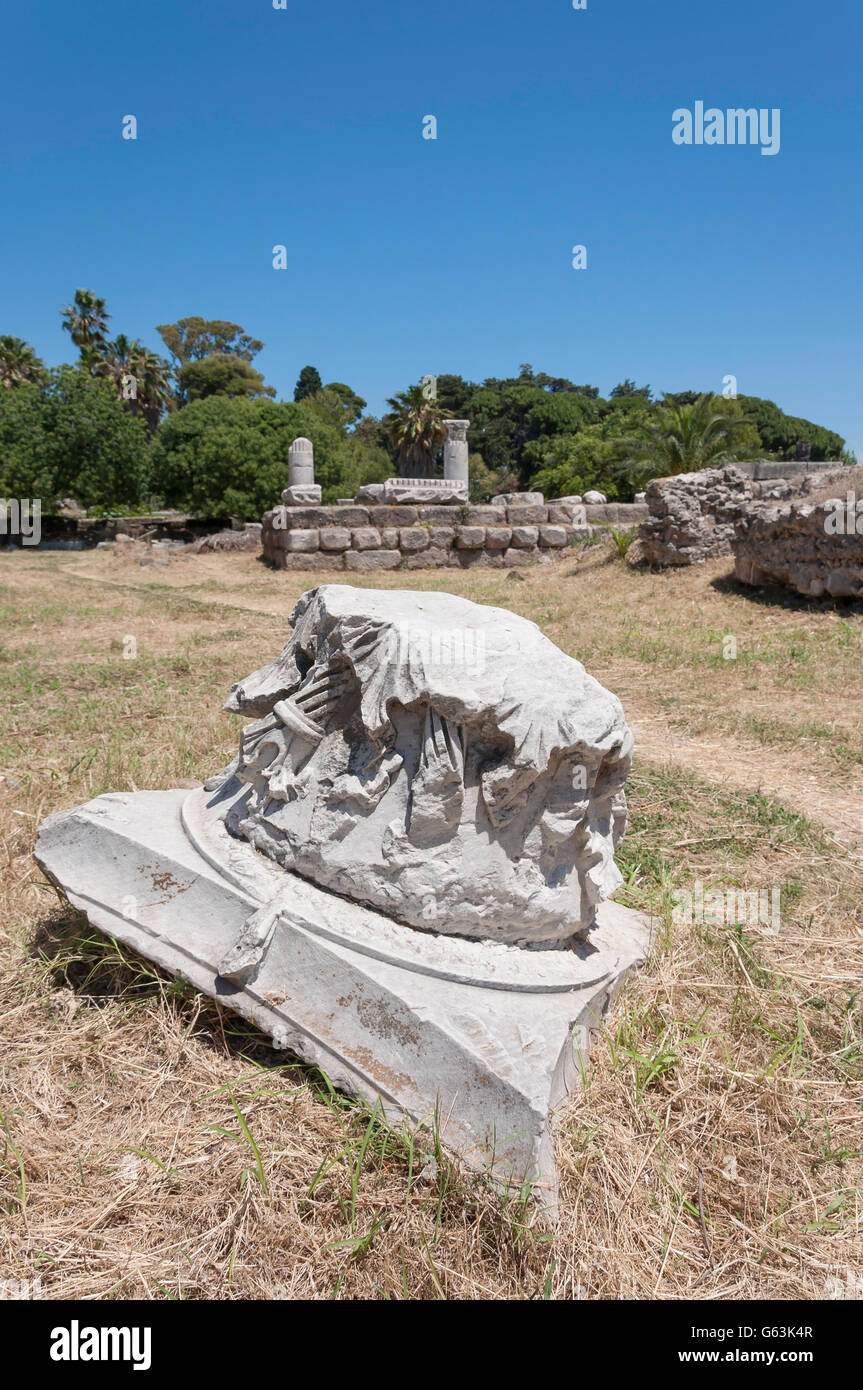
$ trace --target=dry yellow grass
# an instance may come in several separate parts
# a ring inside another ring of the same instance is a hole
[[[283,641],[293,600],[321,576],[268,573],[252,556],[196,556],[159,568],[109,554],[0,556],[0,620],[2,627],[0,781],[0,1280],[40,1280],[43,1298],[822,1298],[863,1278],[863,1041],[858,998],[863,970],[860,786],[863,628],[860,618],[736,591],[722,563],[682,575],[639,574],[598,551],[510,581],[500,572],[383,576],[369,585],[444,588],[522,611],[615,691],[642,736],[631,786],[632,825],[621,858],[628,901],[653,911],[659,928],[650,967],[628,985],[596,1050],[585,1093],[570,1103],[560,1122],[561,1223],[549,1231],[527,1199],[503,1198],[425,1135],[395,1136],[229,1014],[102,939],[45,884],[30,855],[36,826],[44,815],[107,790],[169,785],[208,774],[232,755],[236,722],[218,709],[231,680],[268,660]],[[783,889],[782,931],[773,937],[747,927],[673,923],[671,893],[696,882]],[[722,636],[737,636],[738,660],[722,659]],[[137,658],[123,659],[126,637],[136,637]]]

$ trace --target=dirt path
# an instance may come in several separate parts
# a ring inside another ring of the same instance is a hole
[[[793,766],[787,755],[755,745],[746,745],[729,739],[687,738],[670,730],[663,716],[641,710],[629,699],[626,704],[627,719],[634,733],[638,757],[653,764],[675,763],[723,786],[750,794],[757,791],[774,798],[790,809],[820,823],[832,832],[838,840],[863,853],[863,797],[827,785],[808,765]]]

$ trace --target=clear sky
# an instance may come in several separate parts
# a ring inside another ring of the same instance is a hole
[[[723,376],[735,374],[740,392],[772,398],[785,409],[837,430],[863,451],[861,237],[863,16],[859,0],[587,0],[587,10],[573,10],[572,0],[325,0],[232,0],[66,0],[5,0],[0,61],[0,331],[26,338],[50,364],[75,357],[58,313],[79,285],[107,298],[112,328],[164,350],[154,325],[192,314],[232,319],[266,344],[256,363],[281,397],[291,398],[300,367],[314,363],[325,380],[347,381],[379,413],[386,397],[428,373],[456,372],[473,379],[516,374],[520,363],[608,390],[626,376],[661,390],[722,389]],[[707,106],[781,109],[781,148],[773,157],[754,146],[674,145],[671,113],[699,101]],[[123,116],[137,117],[138,140],[122,139]],[[571,268],[575,244],[587,246],[587,270]],[[287,247],[288,269],[272,269],[275,244]],[[422,138],[425,115],[437,117],[437,140]]]

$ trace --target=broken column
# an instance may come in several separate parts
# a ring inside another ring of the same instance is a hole
[[[314,482],[314,455],[312,442],[304,437],[298,437],[292,443],[289,450],[288,466],[289,470],[289,487],[282,492],[282,501],[287,505],[319,505],[322,499],[321,488]]]
[[[470,422],[466,420],[450,419],[443,421],[445,436],[443,455],[444,478],[469,484],[469,461],[467,431]]]

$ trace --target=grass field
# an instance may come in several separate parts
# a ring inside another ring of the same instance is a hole
[[[292,603],[322,576],[269,572],[251,555],[188,556],[142,567],[139,552],[0,554],[0,1276],[48,1298],[821,1299],[863,1286],[863,615],[737,588],[726,560],[675,575],[644,572],[601,546],[512,580],[497,571],[374,576],[367,586],[445,589],[523,613],[619,696],[637,737],[620,899],[652,913],[657,929],[650,965],[627,985],[596,1048],[584,1093],[571,1101],[557,1128],[562,1217],[549,1229],[526,1194],[504,1197],[448,1153],[445,1134],[396,1134],[237,1019],[103,938],[57,897],[30,857],[37,824],[47,814],[107,791],[169,786],[209,776],[233,756],[239,721],[219,709],[232,682],[271,659],[285,642]],[[774,935],[749,923],[678,922],[671,911],[676,894],[694,886],[781,891],[781,929]]]

